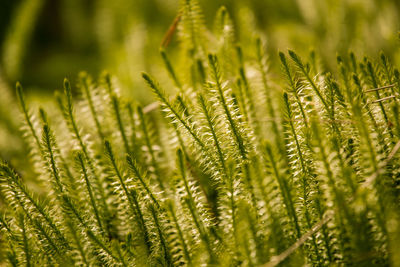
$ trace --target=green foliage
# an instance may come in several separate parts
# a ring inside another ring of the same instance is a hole
[[[64,79],[64,93],[55,96],[60,111],[52,111],[49,117],[42,107],[36,115],[26,102],[21,85],[17,83],[17,93],[23,118],[22,130],[30,150],[29,157],[43,193],[29,187],[20,175],[6,162],[0,163],[0,193],[6,204],[0,217],[2,243],[9,265],[16,266],[198,266],[202,265],[217,266],[292,266],[311,265],[400,266],[400,258],[397,252],[400,241],[400,157],[396,153],[400,149],[399,96],[400,92],[399,73],[382,53],[378,62],[366,58],[359,61],[352,53],[338,57],[338,79],[333,73],[321,72],[313,53],[309,59],[304,59],[291,50],[279,54],[283,75],[275,76],[268,71],[263,40],[257,38],[244,50],[235,43],[232,22],[225,8],[219,10],[215,25],[215,43],[206,43],[207,35],[197,1],[182,1],[179,29],[185,68],[176,68],[175,59],[162,49],[161,55],[173,84],[166,93],[156,79],[144,72],[142,76],[158,100],[157,109],[152,105],[143,107],[120,94],[115,78],[105,73],[96,84],[87,74],[81,73],[77,88]]]
[[[2,57],[2,62],[4,65],[5,74],[11,79],[21,78],[21,67],[26,51],[27,45],[33,33],[33,28],[37,19],[44,2],[43,0],[29,0],[27,1],[22,1],[16,11],[16,13],[13,17],[12,23],[8,30],[8,34],[5,42],[3,46]]]

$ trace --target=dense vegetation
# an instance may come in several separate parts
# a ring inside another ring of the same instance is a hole
[[[54,102],[33,109],[27,101],[21,85],[17,83],[16,88],[22,132],[30,153],[19,161],[32,166],[34,176],[25,169],[21,172],[6,161],[0,163],[0,195],[3,202],[0,219],[0,244],[4,259],[10,266],[204,266],[296,266],[309,265],[400,266],[400,151],[400,115],[399,111],[400,73],[383,52],[376,60],[365,57],[360,59],[352,52],[337,56],[337,70],[329,72],[320,64],[319,54],[313,51],[304,59],[291,50],[277,53],[281,72],[269,71],[265,42],[261,37],[247,39],[243,47],[236,43],[232,20],[224,6],[218,11],[212,35],[207,31],[197,1],[183,1],[176,25],[181,47],[181,56],[171,56],[165,48],[161,49],[160,57],[172,82],[157,83],[158,74],[141,73],[156,102],[143,106],[125,95],[117,78],[105,72],[96,82],[86,73],[81,73],[76,85],[65,79],[63,85],[64,92],[56,94]],[[165,41],[175,33],[173,26]],[[35,177],[33,181],[24,178],[24,174]]]

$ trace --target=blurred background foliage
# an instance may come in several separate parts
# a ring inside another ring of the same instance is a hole
[[[137,85],[141,71],[150,70],[160,63],[158,49],[164,35],[178,13],[180,0],[2,0],[0,17],[1,21],[0,35],[2,46],[1,60],[6,80],[12,85],[18,79],[27,87],[34,87],[36,91],[53,91],[66,75],[72,77],[83,69],[94,75],[105,69],[119,77],[124,85],[129,86]],[[336,52],[342,53],[351,50],[364,53],[375,52],[381,50],[392,56],[396,51],[397,42],[396,37],[400,21],[400,0],[260,0],[201,0],[200,3],[208,28],[212,28],[213,19],[220,5],[226,6],[237,29],[236,38],[245,43],[247,39],[241,38],[257,33],[267,36],[269,53],[274,57],[278,49],[293,48],[300,52],[308,52],[312,47],[318,51],[329,68],[335,63]],[[173,51],[177,46],[173,39],[169,49]]]
[[[74,82],[79,72],[84,70],[96,77],[105,69],[118,78],[120,87],[126,95],[146,104],[153,101],[140,76],[141,70],[156,74],[162,82],[171,83],[167,78],[159,51],[163,38],[179,12],[179,0],[0,0],[0,157],[16,165],[21,165],[22,157],[17,156],[26,152],[19,133],[18,112],[13,89],[16,81],[21,81],[30,100],[45,105],[56,89],[60,88],[64,77],[68,77]],[[279,64],[275,64],[278,50],[295,49],[299,54],[306,55],[312,50],[316,51],[321,63],[328,70],[333,70],[336,64],[336,55],[346,53],[351,50],[360,56],[365,54],[376,55],[381,49],[397,64],[400,60],[397,35],[400,23],[400,0],[219,0],[199,0],[207,28],[211,30],[213,26],[213,20],[220,6],[225,5],[230,14],[236,29],[234,38],[241,43],[246,52],[246,46],[255,35],[260,35],[266,39],[272,68],[279,68]],[[177,61],[179,50],[178,38],[174,35],[166,50],[171,60]]]

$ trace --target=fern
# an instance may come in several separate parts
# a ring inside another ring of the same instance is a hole
[[[400,239],[400,168],[399,73],[383,53],[376,62],[366,58],[360,61],[352,54],[337,56],[338,72],[329,73],[318,65],[318,53],[311,52],[308,60],[291,51],[278,53],[283,74],[277,76],[267,68],[267,56],[261,36],[242,48],[237,44],[233,23],[226,8],[220,8],[216,18],[213,33],[207,31],[197,1],[184,0],[177,20],[185,65],[181,67],[174,56],[169,56],[166,46],[161,51],[161,56],[172,83],[161,83],[145,72],[141,75],[158,102],[144,107],[119,92],[117,79],[104,73],[97,84],[85,73],[80,74],[76,92],[68,80],[64,80],[64,93],[55,96],[60,111],[47,114],[44,107],[35,114],[24,97],[22,86],[17,82],[16,88],[22,117],[21,130],[30,149],[29,158],[42,190],[39,195],[7,161],[0,164],[0,191],[7,204],[0,217],[1,236],[6,240],[8,264],[12,266],[227,266],[323,266],[340,265],[371,266],[399,266],[400,260],[397,250]]]

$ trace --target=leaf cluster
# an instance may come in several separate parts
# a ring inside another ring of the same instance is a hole
[[[1,232],[6,241],[8,263],[14,266],[104,266],[275,266],[279,264],[286,266],[314,265],[400,266],[400,258],[397,252],[400,241],[400,157],[396,154],[400,147],[400,123],[399,110],[400,74],[383,53],[376,62],[367,58],[357,59],[352,53],[338,58],[338,76],[325,72],[316,64],[311,64],[292,51],[279,54],[283,75],[274,79],[268,70],[263,40],[255,38],[252,49],[244,51],[235,43],[232,24],[225,8],[219,10],[213,38],[218,39],[214,47],[206,47],[203,38],[208,38],[197,3],[188,0],[182,2],[182,20],[179,28],[186,65],[180,70],[163,49],[161,55],[175,87],[168,89],[168,95],[153,76],[143,73],[143,78],[158,100],[157,108],[127,101],[118,91],[118,80],[106,73],[95,83],[87,74],[81,73],[75,95],[69,81],[64,81],[64,93],[55,95],[59,109],[57,115],[48,116],[43,107],[34,113],[25,101],[21,84],[16,85],[23,119],[22,129],[30,149],[30,158],[45,194],[39,195],[25,184],[22,177],[5,162],[0,164],[0,191],[8,205],[0,218]]]

